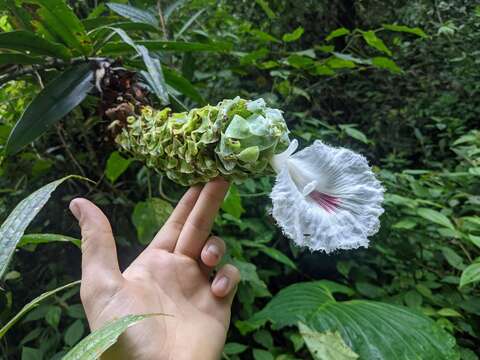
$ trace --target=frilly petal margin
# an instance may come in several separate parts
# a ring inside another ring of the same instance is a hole
[[[384,212],[382,205],[384,189],[371,170],[365,157],[348,149],[331,147],[318,140],[312,145],[292,155],[297,146],[297,141],[293,140],[289,148],[283,153],[276,155],[271,163],[278,174],[271,195],[273,205],[272,214],[278,224],[286,235],[294,240],[297,245],[328,253],[340,249],[350,249],[369,246],[368,237],[376,233],[380,226],[379,216]]]

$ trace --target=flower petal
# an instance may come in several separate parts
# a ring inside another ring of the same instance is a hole
[[[327,253],[339,249],[349,249],[368,246],[368,237],[378,231],[380,225],[379,216],[384,212],[381,206],[384,189],[371,170],[366,159],[361,155],[344,148],[334,148],[317,140],[314,144],[290,156],[287,151],[274,157],[271,165],[279,172],[271,194],[273,205],[272,214],[286,235],[293,239],[299,246],[306,246],[313,250],[321,250]],[[293,139],[292,148],[296,147]]]

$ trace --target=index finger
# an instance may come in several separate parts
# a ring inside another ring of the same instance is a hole
[[[208,183],[204,186],[196,203],[193,209],[190,213],[180,234],[174,252],[186,255],[194,259],[198,258],[203,247],[210,233],[216,215],[222,203],[229,186],[229,183],[223,179],[218,178]]]

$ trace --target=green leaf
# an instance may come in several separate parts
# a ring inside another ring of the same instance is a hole
[[[192,42],[165,41],[151,40],[136,41],[136,45],[142,45],[152,51],[164,51],[187,52],[227,52],[231,50],[233,44],[225,42],[210,42],[206,43]],[[129,45],[123,42],[108,42],[102,49],[102,55],[118,55],[128,53],[135,51]]]
[[[64,334],[64,341],[68,346],[72,346],[76,344],[82,337],[84,333],[85,329],[82,320],[76,320],[67,328]]]
[[[231,184],[229,189],[222,204],[221,208],[227,213],[240,220],[241,215],[246,211],[242,206],[242,202],[237,187],[233,184]]]
[[[292,42],[297,40],[303,35],[304,31],[303,27],[297,27],[293,32],[284,34],[281,39],[285,42]]]
[[[76,246],[80,248],[81,246],[81,240],[70,237],[65,235],[55,234],[27,234],[22,237],[17,246],[18,247],[23,247],[27,245],[33,244],[37,245],[38,244],[44,244],[54,242],[67,242],[72,243]]]
[[[378,38],[374,31],[364,31],[366,32],[362,32],[362,35],[367,44],[372,47],[391,56],[393,56],[391,52],[380,38]]]
[[[277,249],[265,246],[264,245],[261,249],[262,252],[273,259],[295,270],[297,269],[297,267],[290,258]]]
[[[155,15],[148,11],[143,10],[133,6],[125,4],[113,3],[107,3],[106,6],[119,15],[128,19],[134,22],[148,24],[152,26],[157,27],[159,23]]]
[[[269,352],[265,350],[261,349],[253,349],[253,356],[254,360],[274,360],[274,359],[273,355]]]
[[[14,64],[19,65],[23,65],[42,64],[46,61],[45,60],[39,57],[35,57],[16,53],[15,54],[11,54],[3,53],[5,54],[0,54],[0,65]],[[1,36],[2,32],[1,34],[0,32],[0,38]]]
[[[351,33],[349,29],[347,29],[344,27],[340,28],[339,28],[333,31],[326,37],[326,41],[330,41],[336,38],[347,35]]]
[[[162,67],[166,83],[173,88],[181,93],[185,96],[198,103],[199,104],[204,104],[205,101],[195,86],[177,72],[168,68],[164,66]]]
[[[125,172],[133,160],[131,159],[126,159],[120,155],[119,151],[113,151],[110,155],[107,162],[105,170],[105,174],[108,180],[113,184],[118,178],[120,176]]]
[[[392,225],[392,228],[397,229],[404,229],[409,230],[414,228],[417,224],[418,223],[411,219],[403,219]]]
[[[148,315],[128,315],[116,320],[110,322],[101,328],[93,332],[81,341],[64,356],[62,360],[96,360],[109,348],[116,343],[119,336],[129,327],[155,314],[150,314]]]
[[[303,323],[299,321],[298,326],[299,330],[311,354],[315,360],[347,360],[358,359],[359,356],[346,345],[339,332],[332,332],[328,331],[324,333],[321,333],[313,330]]]
[[[173,210],[171,204],[160,198],[152,198],[142,202],[137,203],[132,214],[132,221],[136,228],[138,239],[141,244],[148,244],[166,221]]]
[[[460,288],[461,288],[469,284],[480,281],[480,263],[474,263],[465,268],[465,269],[462,273],[460,280]]]
[[[480,236],[476,236],[469,234],[471,235],[468,235],[469,240],[476,246],[480,248]]]
[[[19,203],[10,214],[0,228],[0,279],[4,274],[10,260],[18,243],[22,237],[26,228],[48,200],[52,192],[63,182],[74,176],[68,176],[50,183],[37,190]]]
[[[280,291],[265,307],[251,318],[251,322],[258,326],[268,320],[277,328],[296,324],[299,320],[313,330],[323,333],[328,332],[339,332],[345,344],[363,359],[393,360],[414,359],[420,354],[426,359],[458,359],[455,338],[444,330],[431,319],[412,310],[402,307],[379,302],[354,300],[349,301],[337,302],[327,290],[316,282],[294,284]]]
[[[465,269],[465,265],[463,261],[463,258],[457,254],[454,250],[448,247],[442,247],[441,250],[444,257],[449,264],[453,267],[459,270],[461,270]]]
[[[93,72],[88,63],[72,67],[59,75],[42,90],[27,107],[21,117],[16,124],[8,140],[5,150],[7,154],[13,154],[17,152],[24,146],[28,144],[44,133],[48,128],[52,124],[59,120],[82,102],[92,88]],[[43,115],[39,119],[39,114]]]
[[[349,136],[366,144],[370,143],[369,142],[369,141],[363,132],[351,126],[345,125],[339,125],[340,128]]]
[[[244,352],[248,347],[245,345],[238,343],[232,342],[228,342],[230,343],[226,343],[223,350],[223,353],[227,355],[236,355]]]
[[[265,0],[255,0],[255,1],[262,9],[268,17],[271,20],[275,19],[276,15],[270,7],[267,1]]]
[[[250,31],[250,32],[259,39],[266,42],[270,42],[281,43],[281,41],[275,37],[270,34],[263,31],[256,29],[254,29]]]
[[[437,311],[437,313],[439,316],[448,317],[462,317],[462,315],[457,311],[453,309],[449,308],[442,308],[441,310]]]
[[[432,222],[446,227],[452,230],[455,230],[454,226],[447,216],[446,216],[438,211],[432,209],[426,208],[420,208],[417,210],[417,214],[421,217]]]
[[[68,47],[76,50],[80,53],[86,56],[90,55],[92,48],[90,39],[87,35],[84,27],[80,20],[73,11],[66,1],[62,0],[27,0],[27,1],[41,6],[37,11],[37,13],[44,21],[45,26],[56,34],[58,38],[62,39]]]
[[[0,48],[5,49],[27,52],[32,55],[43,55],[65,59],[71,58],[71,54],[68,48],[60,44],[51,42],[31,32],[20,30],[19,31],[5,32],[0,32]]]
[[[80,284],[80,281],[77,281],[67,284],[55,289],[44,293],[34,299],[23,307],[11,320],[0,329],[0,340],[4,336],[11,327],[16,323],[28,312],[36,307],[41,302],[45,299],[49,297],[58,293],[59,292],[74,286]]]
[[[393,73],[396,74],[402,73],[402,69],[393,61],[390,59],[386,57],[374,57],[372,60],[372,65],[378,68],[388,70]]]
[[[21,360],[42,360],[43,358],[43,351],[39,349],[23,346],[21,356]]]
[[[423,38],[427,38],[428,36],[423,30],[417,27],[412,28],[407,26],[402,25],[390,24],[383,24],[384,29],[390,30],[392,31],[408,33],[416,35]]]
[[[57,328],[61,318],[62,310],[59,306],[49,306],[48,310],[45,316],[45,321],[54,328],[56,329]]]

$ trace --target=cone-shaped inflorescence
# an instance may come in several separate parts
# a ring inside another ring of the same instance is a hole
[[[267,107],[263,99],[248,101],[238,97],[232,100],[225,100],[214,106],[209,105],[181,113],[174,113],[168,108],[159,111],[149,107],[142,107],[140,115],[128,116],[126,125],[115,139],[118,144],[135,158],[143,161],[149,166],[166,175],[172,180],[185,186],[206,182],[218,176],[222,176],[228,180],[236,181],[270,172],[270,161],[274,155],[285,150],[289,144],[288,129],[283,118],[281,111]]]

